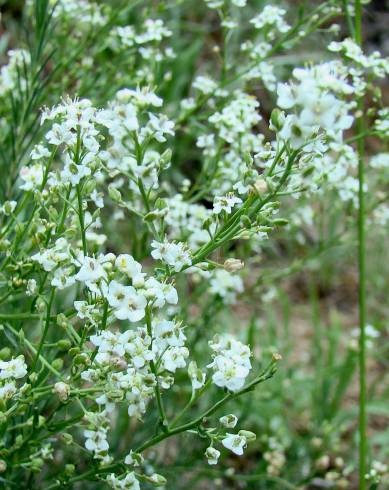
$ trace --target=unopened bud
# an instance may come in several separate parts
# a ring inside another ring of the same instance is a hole
[[[266,193],[268,190],[268,186],[266,180],[262,178],[258,178],[255,182],[254,184],[254,188],[258,195],[262,195]]]
[[[52,367],[57,370],[61,370],[63,367],[63,363],[64,365],[63,359],[59,358],[55,358],[52,363]]]
[[[270,129],[274,130],[275,131],[280,131],[282,128],[284,124],[285,120],[285,113],[277,108],[276,108],[272,111],[270,119]]]
[[[251,442],[256,440],[256,434],[250,431],[244,430],[240,430],[238,433],[238,434],[240,437],[244,437],[247,441],[247,442]]]
[[[321,471],[328,469],[330,465],[330,458],[328,455],[324,455],[318,459],[315,464],[315,465],[318,470],[323,470]]]
[[[70,393],[70,386],[67,384],[63,382],[57,382],[56,384],[55,382],[53,389],[54,391],[62,402],[64,402],[68,400]]]
[[[108,193],[110,198],[115,202],[122,202],[122,197],[120,192],[116,187],[111,184],[108,187]]]
[[[238,421],[238,419],[234,414],[231,414],[224,416],[219,419],[220,423],[226,428],[234,428],[236,425]]]
[[[72,344],[71,344],[70,340],[66,339],[62,339],[58,341],[57,344],[58,349],[64,351],[68,351],[71,347]]]
[[[170,165],[172,156],[172,152],[170,148],[166,150],[165,150],[161,156],[160,161],[161,168],[162,170],[166,170]]]
[[[147,477],[147,479],[152,485],[157,486],[164,486],[167,482],[166,478],[159,474],[154,473],[154,474],[149,477]]]
[[[75,465],[71,464],[66,464],[65,467],[65,471],[64,471],[66,476],[72,476],[74,474],[75,470]]]
[[[223,266],[226,271],[232,273],[240,270],[244,268],[244,262],[238,259],[233,258],[229,258],[224,262]]]
[[[11,355],[11,351],[9,347],[5,347],[0,350],[0,360],[6,360],[10,359]]]

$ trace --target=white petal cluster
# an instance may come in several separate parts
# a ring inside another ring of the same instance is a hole
[[[110,487],[116,490],[140,490],[140,485],[138,480],[136,477],[134,471],[126,474],[124,478],[119,478],[113,473],[107,476],[106,480]]]
[[[274,39],[277,33],[283,33],[287,32],[290,28],[289,24],[284,20],[286,14],[286,10],[282,8],[278,7],[274,5],[266,5],[261,12],[261,13],[254,17],[250,22],[254,25],[255,29],[261,30],[267,28],[267,39]]]
[[[167,264],[173,267],[176,272],[180,271],[186,266],[190,266],[192,263],[190,253],[185,246],[185,244],[180,242],[170,242],[166,241],[162,242],[158,242],[154,240],[151,244],[153,250],[150,255],[156,260],[161,260]]]
[[[251,354],[249,347],[243,344],[232,337],[227,336],[217,337],[209,343],[211,348],[214,352],[213,357],[213,362],[206,367],[213,369],[214,373],[212,379],[215,385],[226,388],[234,393],[243,387],[246,379],[251,369],[251,364],[250,360]]]
[[[0,402],[5,402],[13,397],[17,393],[17,389],[16,380],[23,378],[27,375],[27,366],[23,355],[21,355],[8,361],[0,360]]]
[[[31,58],[30,54],[28,51],[21,49],[9,50],[7,54],[9,59],[8,63],[2,66],[0,70],[0,97],[4,96],[11,91],[13,91],[20,83],[20,87],[24,92],[26,85],[26,81],[23,75],[24,71],[24,65],[30,64]],[[12,96],[16,96],[20,91],[15,90]]]
[[[217,269],[211,273],[210,284],[209,290],[212,294],[220,296],[226,304],[235,304],[237,297],[237,295],[243,292],[244,288],[243,282],[240,276],[229,272],[223,269]]]
[[[302,147],[309,141],[313,139],[320,131],[324,131],[325,135],[333,141],[342,142],[343,132],[351,127],[354,119],[349,112],[354,104],[343,99],[334,91],[328,82],[335,76],[334,65],[327,64],[317,67],[293,70],[294,81],[287,84],[279,84],[277,88],[277,104],[281,109],[293,110],[294,114],[289,114],[282,122],[282,128],[278,134],[281,139],[288,142],[295,149]],[[322,76],[327,69],[329,73],[325,82]],[[344,83],[341,88],[345,88]]]

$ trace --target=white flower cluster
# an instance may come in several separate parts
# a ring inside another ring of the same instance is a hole
[[[53,18],[61,21],[60,25],[64,28],[69,27],[74,28],[75,25],[79,34],[86,30],[90,30],[92,26],[95,27],[103,26],[107,22],[107,18],[103,13],[101,6],[97,2],[85,0],[49,0],[49,3],[53,9]]]
[[[0,70],[0,97],[3,97],[12,90],[15,97],[20,91],[14,90],[20,83],[20,88],[23,92],[26,88],[26,80],[24,75],[25,71],[25,66],[29,65],[31,61],[31,57],[28,51],[20,49],[13,50],[9,50],[7,54],[9,59],[8,64],[3,65]]]
[[[14,397],[17,392],[16,380],[20,379],[26,376],[27,372],[27,366],[23,355],[21,355],[8,361],[0,360],[0,401],[5,402],[10,399]]]
[[[184,243],[179,242],[177,243],[165,241],[163,242],[158,242],[154,240],[151,244],[151,246],[154,250],[151,252],[151,256],[156,260],[160,260],[173,267],[176,272],[180,271],[186,266],[190,266],[192,263],[190,256],[190,252],[186,248]]]
[[[188,244],[190,249],[194,250],[209,240],[209,234],[203,227],[204,222],[211,217],[211,211],[201,204],[195,203],[191,203],[185,200],[182,194],[176,194],[175,196],[165,199],[167,210],[164,220],[165,224],[169,226],[167,231],[169,238],[177,240],[183,240]]]
[[[283,33],[287,32],[290,28],[289,24],[284,20],[286,10],[282,8],[278,7],[274,5],[266,5],[263,9],[261,13],[254,17],[250,22],[254,25],[255,29],[262,30],[266,29],[266,40],[273,40],[277,33]]]
[[[217,336],[209,343],[210,347],[214,351],[213,360],[207,367],[213,369],[214,373],[212,379],[215,384],[220,387],[224,387],[233,392],[235,392],[242,388],[251,369],[251,361],[250,363],[251,352],[249,347],[234,339],[233,337],[225,335],[221,337]]]
[[[277,88],[277,104],[280,108],[288,110],[293,109],[294,113],[288,115],[279,122],[282,127],[278,133],[279,137],[293,148],[297,149],[312,141],[322,130],[327,138],[341,144],[344,130],[349,129],[353,122],[353,116],[348,112],[354,107],[354,103],[346,101],[342,96],[352,94],[353,88],[336,71],[336,65],[330,64],[325,64],[303,69],[298,68],[293,71],[294,82],[286,84],[279,84]]]
[[[259,102],[252,96],[240,91],[234,91],[231,100],[223,101],[222,109],[216,112],[209,118],[209,122],[216,131],[216,133],[203,134],[198,137],[197,146],[201,148],[209,166],[216,165],[213,177],[214,181],[211,192],[215,195],[219,196],[235,189],[241,194],[245,194],[255,179],[256,172],[253,172],[243,155],[258,152],[262,147],[263,135],[253,135],[252,130],[262,118],[258,112]]]
[[[215,9],[219,9],[223,7],[226,3],[227,5],[230,3],[235,6],[238,7],[245,7],[247,2],[247,0],[204,0],[206,4],[209,8]]]
[[[237,295],[244,291],[244,287],[243,282],[240,276],[229,272],[223,269],[217,269],[211,272],[210,277],[209,283],[210,285],[209,290],[211,294],[217,295],[222,298],[225,304],[234,304],[237,299]]]

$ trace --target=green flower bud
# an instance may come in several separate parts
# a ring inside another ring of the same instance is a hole
[[[59,350],[67,351],[71,348],[72,344],[71,344],[70,340],[66,339],[62,339],[57,342],[57,346]]]
[[[238,434],[240,437],[244,437],[247,441],[247,442],[251,442],[256,440],[256,434],[250,431],[244,430],[240,430],[238,433]]]
[[[289,220],[280,218],[278,218],[272,221],[273,225],[280,226],[285,226],[289,224]]]
[[[36,473],[39,473],[41,470],[44,464],[44,462],[42,458],[33,458],[31,462],[31,470]]]
[[[7,360],[11,358],[11,351],[9,347],[5,347],[0,350],[0,360]]]
[[[121,203],[122,201],[122,197],[120,192],[116,187],[111,184],[108,187],[108,192],[109,196],[114,202]]]
[[[67,464],[66,463],[64,472],[66,476],[70,477],[71,476],[75,473],[75,465],[71,464]]]
[[[167,482],[166,477],[165,479],[162,475],[154,473],[154,474],[149,477],[146,477],[147,481],[148,481],[153,485],[158,487],[159,486],[164,486]]]

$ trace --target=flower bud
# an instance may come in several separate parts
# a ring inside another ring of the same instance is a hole
[[[68,351],[71,347],[72,344],[71,343],[68,339],[62,339],[58,341],[57,344],[58,349],[64,351]]]
[[[245,438],[247,442],[252,442],[256,440],[256,434],[250,431],[244,430],[240,430],[238,433],[239,436]]]
[[[44,462],[42,458],[33,458],[31,462],[31,471],[37,473],[39,473],[41,470],[44,464]]]
[[[259,178],[255,181],[254,185],[254,189],[258,195],[262,195],[266,193],[268,190],[268,186],[266,180],[262,178]]]
[[[244,262],[238,259],[232,258],[226,259],[223,265],[224,269],[228,272],[235,272],[240,270],[243,269],[244,265]]]
[[[170,167],[171,160],[172,156],[172,152],[170,148],[169,148],[163,152],[160,159],[160,165],[162,170],[165,170]]]
[[[75,470],[75,465],[71,464],[66,464],[65,467],[65,471],[64,471],[66,476],[72,476],[74,474]]]
[[[289,220],[280,218],[278,218],[272,221],[273,225],[280,226],[285,226],[289,224]]]
[[[73,442],[73,436],[71,434],[67,433],[64,433],[60,434],[60,437],[65,444],[67,445],[71,445]]]
[[[142,455],[131,450],[129,454],[125,457],[124,463],[128,465],[130,465],[136,467],[140,466],[144,461],[144,459]]]
[[[57,370],[61,370],[63,367],[63,363],[64,365],[63,359],[59,358],[55,358],[52,363],[52,367]]]
[[[5,347],[0,350],[0,360],[4,360],[3,361],[11,358],[11,351],[9,347]]]
[[[108,192],[109,196],[113,201],[118,203],[122,202],[122,197],[120,192],[116,187],[111,184],[108,187]]]
[[[275,131],[280,131],[282,128],[284,124],[285,120],[285,113],[277,108],[275,108],[272,112],[270,118],[270,129],[271,129]]]
[[[225,416],[224,416],[219,419],[219,422],[226,428],[234,428],[236,425],[238,421],[238,418],[233,414],[229,414]]]
[[[164,486],[167,482],[166,478],[159,474],[155,473],[148,477],[147,476],[147,480],[153,485],[158,487],[159,486]]]
[[[70,393],[70,386],[67,384],[63,382],[57,382],[56,384],[55,382],[53,389],[54,391],[62,402],[64,402],[68,400]]]

